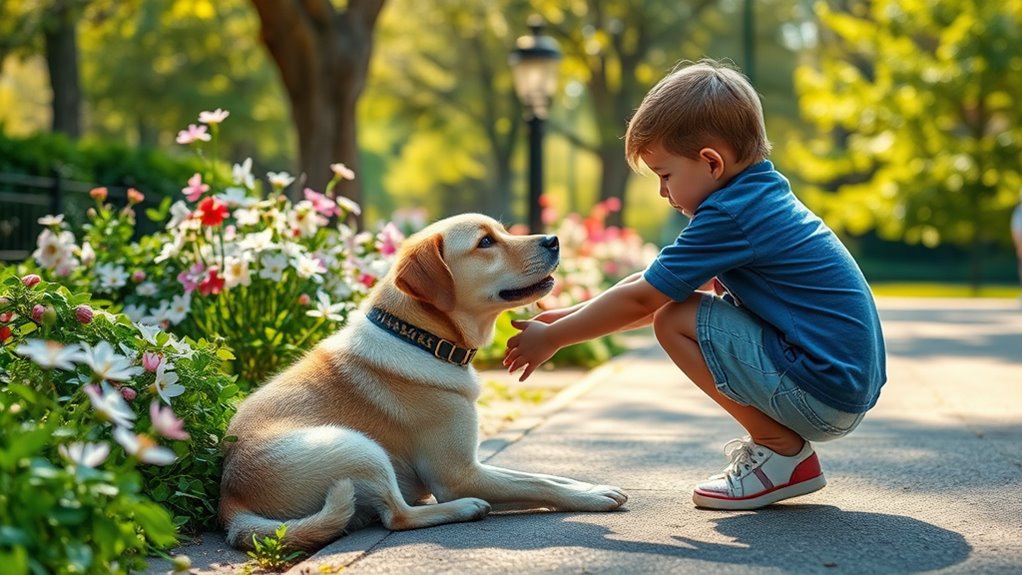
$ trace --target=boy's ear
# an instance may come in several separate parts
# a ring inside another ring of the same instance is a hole
[[[699,158],[706,163],[709,168],[711,176],[715,179],[721,178],[725,171],[725,158],[715,148],[705,147],[699,151]]]

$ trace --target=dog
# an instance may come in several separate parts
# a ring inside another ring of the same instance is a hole
[[[625,503],[628,497],[620,488],[496,467],[478,461],[479,426],[475,403],[481,388],[471,362],[476,349],[491,342],[498,314],[536,301],[551,290],[560,252],[556,235],[515,236],[507,233],[498,221],[480,214],[466,214],[438,221],[405,240],[392,267],[342,329],[241,402],[227,432],[238,439],[226,447],[219,514],[231,546],[250,549],[253,536],[268,537],[282,522],[288,527],[283,542],[297,549],[311,550],[378,520],[389,530],[404,530],[481,519],[492,510],[612,511]]]

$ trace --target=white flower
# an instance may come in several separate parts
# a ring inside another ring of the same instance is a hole
[[[254,189],[254,178],[251,173],[252,165],[252,158],[247,158],[242,164],[234,164],[232,170],[233,180],[235,184],[243,185],[249,189]]]
[[[315,211],[313,204],[309,200],[304,200],[295,205],[294,210],[289,214],[288,223],[292,229],[297,229],[302,237],[310,237],[315,235],[319,228],[327,224],[328,220]]]
[[[259,223],[261,215],[257,209],[239,208],[234,211],[233,215],[238,226],[251,226],[256,225]]]
[[[146,325],[138,324],[136,326],[144,341],[154,346],[160,346],[157,342],[157,337],[162,331],[157,325]]]
[[[96,256],[94,249],[88,241],[85,241],[81,247],[80,252],[80,256],[82,264],[86,266],[91,266],[95,262]]]
[[[77,343],[65,346],[55,341],[47,341],[36,339],[31,339],[20,345],[15,349],[16,353],[29,358],[39,366],[47,369],[58,368],[64,370],[75,370],[75,362],[80,362],[84,360],[81,348]]]
[[[266,229],[261,232],[246,234],[238,243],[238,248],[244,252],[262,252],[271,249],[277,246],[273,242],[273,229]]]
[[[186,220],[187,220],[191,213],[186,203],[182,200],[178,200],[170,208],[171,219],[166,226],[166,229],[171,229],[176,227]]]
[[[267,177],[271,185],[276,189],[281,189],[287,187],[296,179],[286,172],[273,173],[275,172],[268,172]]]
[[[47,215],[42,217],[37,220],[40,225],[48,227],[51,226],[60,226],[64,219],[64,214],[55,215]]]
[[[171,303],[164,300],[160,302],[159,306],[150,310],[150,314],[144,317],[141,323],[157,326],[171,321]]]
[[[129,275],[122,266],[118,266],[108,263],[104,263],[96,266],[95,271],[98,285],[100,289],[109,290],[117,289],[126,285]]]
[[[137,323],[141,321],[148,314],[148,310],[144,305],[136,304],[129,304],[124,306],[121,313],[128,317],[132,322]]]
[[[37,248],[32,254],[38,264],[45,269],[55,269],[73,258],[75,243],[74,235],[68,231],[63,231],[56,233],[46,227],[37,238]]]
[[[177,341],[172,338],[169,342],[169,346],[176,351],[179,357],[190,358],[194,355],[195,351],[185,340]]]
[[[228,290],[238,285],[249,286],[251,281],[248,258],[243,256],[241,257],[230,257],[226,258],[223,273],[223,277],[225,281],[225,286]]]
[[[236,187],[227,187],[223,193],[214,196],[218,199],[224,202],[231,208],[236,207],[247,208],[260,201],[255,198],[249,197],[247,192],[244,188]]]
[[[280,254],[263,253],[260,259],[261,268],[258,274],[259,278],[268,279],[275,282],[281,280],[283,273],[288,267],[288,260],[287,256]]]
[[[138,285],[136,289],[136,293],[140,296],[146,297],[150,297],[156,295],[158,291],[158,288],[155,283],[151,282],[144,282]]]
[[[179,377],[177,373],[172,370],[173,366],[166,362],[157,367],[156,378],[153,385],[160,398],[169,405],[171,398],[181,395],[185,390],[184,386],[178,384]]]
[[[87,443],[78,442],[70,444],[58,446],[58,451],[62,456],[71,462],[84,467],[94,468],[104,462],[109,455],[110,449],[108,443]]]
[[[308,310],[305,314],[312,317],[322,317],[334,321],[343,321],[345,318],[338,313],[345,309],[345,303],[341,302],[336,304],[330,302],[328,294],[321,290],[317,292],[316,309]]]
[[[357,203],[343,196],[338,196],[334,199],[343,212],[350,214],[361,215],[361,208]]]
[[[191,298],[190,294],[181,294],[173,297],[170,303],[169,309],[166,315],[168,320],[174,325],[181,323],[187,316],[190,310]]]
[[[335,163],[330,165],[331,170],[334,172],[335,176],[342,179],[353,180],[355,177],[355,172],[342,163]]]
[[[84,363],[88,364],[97,378],[105,380],[120,381],[125,381],[142,371],[140,367],[133,366],[131,360],[115,353],[113,347],[107,341],[100,341],[95,347],[84,344]]]
[[[222,123],[230,114],[231,112],[218,108],[213,111],[204,111],[199,113],[198,121],[209,125]]]
[[[322,278],[321,274],[326,272],[326,270],[318,259],[309,256],[305,254],[299,254],[292,263],[296,270],[298,276],[304,278],[308,278],[318,283],[322,282]]]
[[[173,463],[176,459],[174,452],[168,448],[157,445],[155,441],[147,435],[141,434],[137,435],[126,429],[118,428],[113,431],[114,439],[131,455],[136,457],[142,462],[160,465],[167,465]]]
[[[89,384],[85,386],[85,392],[91,401],[94,409],[104,419],[111,422],[116,426],[129,428],[133,426],[133,421],[136,415],[127,404],[118,389],[112,387],[104,381],[98,386]]]

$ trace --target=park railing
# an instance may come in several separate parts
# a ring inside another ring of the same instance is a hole
[[[37,219],[49,214],[63,214],[74,230],[79,228],[86,220],[86,212],[94,203],[88,192],[100,184],[67,179],[58,176],[50,177],[0,172],[0,262],[15,262],[25,260],[36,247],[36,240],[42,228]],[[108,200],[115,205],[127,203],[127,186],[107,186]],[[142,215],[138,217],[137,235],[152,232],[157,227]],[[159,198],[148,198],[134,209],[140,214],[147,208],[157,205]]]

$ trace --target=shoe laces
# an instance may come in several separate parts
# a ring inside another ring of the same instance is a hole
[[[763,457],[765,454],[758,444],[754,443],[748,436],[747,438],[734,439],[725,444],[724,449],[725,455],[730,459],[730,463],[726,466],[722,473],[727,476],[728,475],[739,478],[751,471],[753,467],[759,464],[757,457]]]

